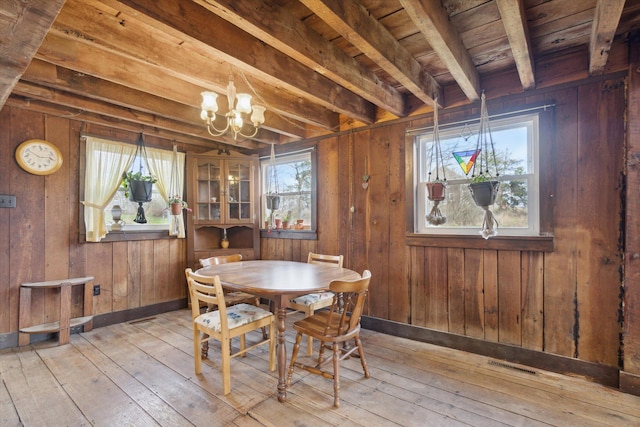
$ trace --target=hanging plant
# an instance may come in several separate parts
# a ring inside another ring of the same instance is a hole
[[[436,226],[446,223],[446,218],[442,213],[439,207],[440,202],[445,200],[446,194],[446,172],[442,154],[439,132],[438,107],[438,102],[437,97],[434,101],[434,115],[433,142],[430,157],[430,165],[428,175],[428,181],[426,185],[427,189],[427,199],[434,203],[426,219],[428,223]],[[435,171],[435,177],[432,181],[432,171]]]
[[[269,177],[268,188],[266,196],[266,207],[270,212],[272,228],[274,223],[274,217],[275,211],[279,209],[280,205],[281,198],[278,192],[278,179],[275,159],[274,144],[271,144],[270,162]]]
[[[142,163],[140,163],[140,168],[137,172],[129,171],[124,173],[122,179],[122,185],[125,190],[125,196],[130,200],[139,204],[136,217],[133,221],[142,224],[147,223],[142,203],[152,201],[152,189],[153,183],[157,182],[157,178],[152,175],[143,175],[142,170]],[[142,134],[141,132],[138,139],[134,158],[141,157],[148,167],[148,162]]]
[[[496,159],[494,143],[492,138],[484,91],[481,97],[481,104],[480,125],[476,147],[477,159],[473,165],[471,181],[469,188],[475,204],[484,210],[484,215],[482,227],[479,233],[486,239],[498,234],[498,223],[493,213],[490,208],[495,202],[500,183],[494,178],[499,176]],[[492,174],[489,169],[490,160],[493,160],[494,173]],[[476,175],[476,166],[479,172]]]

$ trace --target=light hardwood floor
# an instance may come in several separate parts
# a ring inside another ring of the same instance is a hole
[[[218,343],[212,343],[200,377],[194,375],[189,310],[180,310],[140,321],[98,328],[91,332],[72,335],[70,345],[58,346],[53,341],[0,352],[0,426],[189,426],[379,426],[500,426],[535,426],[542,425],[565,426],[640,425],[640,399],[584,380],[500,362],[493,359],[368,331],[362,333],[365,353],[372,377],[364,380],[358,358],[342,362],[340,409],[332,408],[332,381],[296,370],[287,403],[280,403],[275,396],[277,375],[269,370],[266,350],[256,349],[246,357],[232,359],[232,392],[223,396]],[[294,334],[288,329],[288,350],[290,355]],[[295,313],[288,322],[300,318]]]

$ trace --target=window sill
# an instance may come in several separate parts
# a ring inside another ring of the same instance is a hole
[[[455,235],[428,235],[411,233],[407,233],[405,236],[406,245],[410,246],[478,249],[507,250],[534,251],[545,252],[553,252],[554,248],[554,236],[496,236],[489,239],[485,239],[481,236],[467,235],[463,236]]]
[[[177,238],[174,236],[170,236],[165,228],[164,230],[147,230],[133,231],[131,230],[111,231],[99,242],[137,241],[142,240],[153,240],[170,239]],[[86,243],[86,235],[82,232],[79,239],[81,243]]]
[[[302,240],[317,240],[317,232],[312,230],[272,230],[260,229],[260,237],[263,238],[285,239]]]

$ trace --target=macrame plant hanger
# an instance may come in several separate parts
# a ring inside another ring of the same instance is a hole
[[[476,151],[480,153],[476,162],[474,163],[472,171],[472,181],[469,186],[472,196],[477,206],[484,210],[484,214],[482,227],[479,233],[486,239],[498,234],[498,223],[493,213],[489,208],[494,204],[499,188],[499,181],[495,180],[499,175],[498,171],[494,144],[491,132],[488,113],[486,105],[486,98],[483,90],[481,98],[481,107],[480,122],[476,147]],[[489,170],[490,157],[492,158],[495,172],[492,176]],[[479,172],[476,176],[476,167],[478,167]]]
[[[442,213],[439,207],[440,202],[445,199],[446,191],[446,171],[442,153],[439,131],[438,104],[437,96],[434,100],[434,112],[433,119],[434,123],[433,132],[433,141],[432,148],[430,152],[430,157],[427,187],[428,199],[433,202],[432,209],[426,217],[427,222],[432,225],[441,225],[446,223],[446,218]],[[435,170],[435,178],[432,182],[432,170]],[[442,178],[440,175],[440,169],[442,173]]]
[[[269,175],[268,190],[267,188],[266,203],[267,207],[270,211],[270,228],[274,228],[274,217],[275,211],[279,208],[280,204],[280,198],[278,184],[278,176],[276,168],[276,164],[274,146],[272,142],[271,146],[270,161]]]
[[[137,215],[133,221],[142,224],[146,224],[147,222],[143,206],[144,201],[145,202],[151,201],[152,197],[152,185],[137,185],[137,189],[142,190],[143,198],[138,197],[133,199],[134,193],[132,189],[130,193],[130,200],[138,203]],[[134,160],[139,157],[143,160],[148,169],[148,161],[142,133],[140,133],[136,145],[136,151],[134,156]],[[141,177],[142,175],[143,166],[141,161],[138,166],[139,166],[138,172]]]

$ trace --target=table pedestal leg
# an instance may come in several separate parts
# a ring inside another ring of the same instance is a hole
[[[286,307],[281,304],[276,304],[276,309],[277,317],[276,321],[277,331],[277,364],[279,380],[278,381],[278,399],[281,403],[286,401],[286,371],[287,373],[286,358],[285,331],[286,326],[285,322],[286,316]]]

